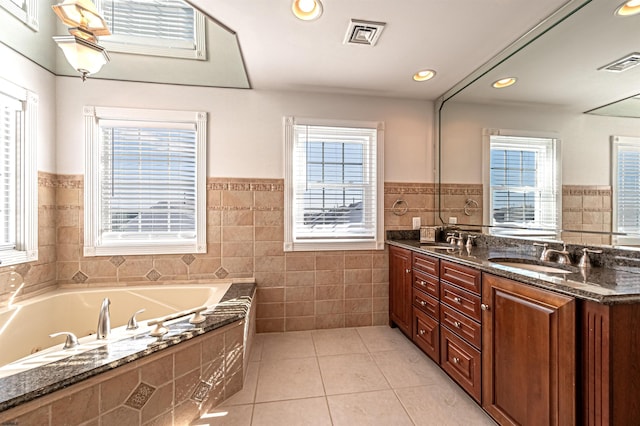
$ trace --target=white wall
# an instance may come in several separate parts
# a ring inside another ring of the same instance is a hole
[[[57,136],[57,172],[61,174],[84,174],[84,154],[82,108],[86,105],[207,111],[209,116],[208,177],[284,178],[282,117],[290,115],[323,118],[377,121],[385,121],[385,182],[433,182],[433,102],[360,96],[197,87],[111,81],[90,79],[83,83],[79,78],[59,77],[56,82],[58,95],[57,108],[58,131]]]
[[[562,141],[562,179],[564,185],[610,185],[610,135],[640,136],[640,118],[621,118],[571,113],[552,106],[493,106],[452,102],[445,105],[443,110],[442,131],[442,170],[443,182],[454,183],[482,183],[482,128],[490,128],[557,133]]]
[[[0,43],[0,77],[37,94],[39,98],[38,113],[38,127],[37,162],[38,170],[52,173],[56,172],[56,163],[55,136],[56,132],[55,107],[55,79],[54,75]]]

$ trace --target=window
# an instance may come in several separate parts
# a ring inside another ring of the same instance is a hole
[[[7,11],[25,24],[34,31],[38,31],[39,27],[38,16],[38,0],[0,0],[0,5]]]
[[[0,79],[0,216],[2,216],[2,225],[0,229],[0,256],[1,266],[4,266],[38,260],[37,230],[37,212],[38,206],[36,156],[37,109],[38,99],[36,95],[5,80]]]
[[[125,254],[156,254],[206,252],[206,113],[197,112],[123,109],[119,108],[86,107],[85,112],[86,139],[85,196],[85,256]]]
[[[560,141],[552,137],[524,136],[501,130],[485,131],[484,146],[485,175],[484,183],[487,208],[485,222],[495,227],[490,230],[494,234],[556,237],[561,224],[560,215],[561,207],[560,190],[559,149]],[[527,228],[526,230],[513,228]]]
[[[109,51],[146,55],[206,60],[205,31],[205,16],[185,2],[178,0],[134,0],[130,1],[114,0],[102,0],[97,2],[97,7],[101,10],[110,30],[112,35],[100,38],[100,43]]]
[[[316,120],[288,117],[284,119],[285,141],[285,251],[371,249],[382,249],[384,244],[383,235],[382,196],[383,166],[383,123]]]
[[[614,236],[614,244],[640,245],[640,138],[634,137],[613,136],[611,139],[612,143],[613,223],[613,232],[632,234],[627,236]]]

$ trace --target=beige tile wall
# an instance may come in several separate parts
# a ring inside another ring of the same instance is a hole
[[[84,287],[101,284],[128,285],[242,277],[255,277],[258,285],[257,331],[278,331],[383,324],[388,323],[388,255],[386,251],[349,251],[284,253],[283,248],[284,181],[279,179],[237,179],[209,178],[207,182],[207,231],[208,249],[207,254],[83,257],[83,175],[51,175],[42,173],[40,181],[40,262],[0,270],[0,296],[6,300],[16,288],[5,284],[17,276],[26,282],[21,294],[29,295],[61,285],[67,287]],[[433,224],[435,186],[431,184],[387,183],[385,187],[385,222],[387,229],[410,229],[412,217],[420,216],[423,224]],[[392,206],[400,198],[406,203],[407,211],[403,213]]]
[[[581,231],[611,231],[612,217],[612,190],[610,186],[563,185],[562,207],[563,229]],[[575,232],[563,232],[562,239],[567,242],[577,244],[611,244],[611,239],[609,235],[586,234]]]
[[[442,184],[441,191],[442,217],[443,221],[448,222],[450,217],[455,217],[458,224],[479,225],[483,224],[483,186],[471,184]],[[468,206],[465,214],[465,205],[469,205]]]

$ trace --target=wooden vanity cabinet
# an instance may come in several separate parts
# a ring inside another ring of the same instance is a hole
[[[439,294],[440,290],[439,281],[439,259],[419,253],[413,253],[412,263],[413,277],[412,303],[413,303],[412,339],[415,344],[422,349],[424,353],[438,363],[440,358],[440,338],[439,315],[440,309]]]
[[[580,308],[581,333],[581,376],[580,387],[582,419],[580,423],[586,425],[625,425],[640,424],[640,304],[625,304],[605,305],[584,300]]]
[[[412,304],[412,253],[410,250],[401,248],[394,246],[389,246],[389,318],[391,326],[396,325],[407,337],[411,338],[412,334],[413,313]]]
[[[440,264],[440,323],[441,327],[440,346],[440,366],[479,403],[481,400],[482,385],[481,378],[481,317],[480,310],[481,272],[465,266],[442,260]]]
[[[501,425],[576,425],[576,302],[574,298],[558,294],[483,272],[482,281],[483,320],[482,325],[482,364],[483,380],[482,407]]]

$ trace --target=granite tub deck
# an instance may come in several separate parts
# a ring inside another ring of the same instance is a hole
[[[596,266],[583,271],[576,267],[572,268],[573,273],[559,274],[537,272],[499,264],[489,259],[495,258],[534,261],[538,260],[533,246],[482,245],[474,246],[468,252],[467,248],[446,250],[430,248],[428,244],[423,244],[417,239],[394,239],[392,235],[387,244],[405,248],[462,264],[499,276],[511,279],[578,298],[603,304],[634,303],[640,302],[640,268],[627,265],[614,265],[611,259],[601,262],[602,266]],[[400,237],[412,237],[411,233],[404,233]]]
[[[146,334],[114,342],[102,347],[0,379],[0,424],[79,424],[94,420],[103,424],[144,424],[151,421],[159,421],[164,424],[180,424],[191,421],[203,411],[218,404],[242,388],[249,347],[255,331],[255,309],[250,309],[256,287],[255,283],[233,283],[219,303],[206,314],[206,321],[196,326],[189,323],[187,317],[170,325],[169,332],[159,339]]]

